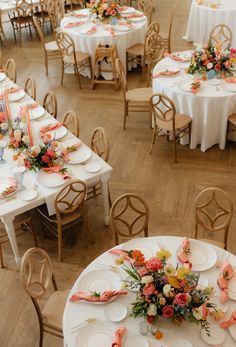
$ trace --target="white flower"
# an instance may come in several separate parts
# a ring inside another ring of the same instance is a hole
[[[38,155],[40,151],[40,147],[36,145],[35,145],[31,147],[31,153],[35,156],[37,156]]]
[[[20,129],[16,129],[15,131],[14,129],[14,137],[17,142],[20,142],[21,141],[21,137],[22,133]]]
[[[157,314],[157,308],[155,304],[150,304],[147,310],[147,315],[150,316],[156,316]]]
[[[208,70],[212,69],[213,65],[211,62],[207,64],[207,69],[210,69]]]
[[[4,131],[8,129],[8,124],[6,123],[2,123],[1,125],[1,129]]]
[[[174,267],[170,264],[166,264],[164,268],[164,270],[166,273],[166,274],[170,276],[174,276],[176,271]]]
[[[192,310],[193,315],[197,320],[201,320],[203,317],[203,307],[201,306]]]
[[[105,11],[108,7],[108,4],[106,3],[103,4],[103,8]]]
[[[171,296],[172,292],[172,288],[171,285],[167,284],[163,287],[163,292],[164,294],[167,298]]]
[[[141,280],[142,285],[143,284],[147,284],[153,282],[154,279],[153,276],[143,276]]]
[[[25,144],[29,144],[30,140],[28,135],[24,135],[22,138],[22,140]]]

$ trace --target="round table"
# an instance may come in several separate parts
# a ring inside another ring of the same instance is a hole
[[[232,42],[231,46],[236,48],[236,35],[234,34],[236,31],[236,2],[231,0],[219,0],[220,5],[218,8],[214,9],[208,6],[200,5],[197,4],[196,0],[192,0],[192,3],[189,16],[186,34],[184,38],[188,41],[191,41],[201,43],[207,43],[211,31],[216,25],[223,24],[228,25],[231,30],[233,34]]]
[[[146,30],[147,26],[147,20],[145,16],[138,20],[137,22],[133,23],[133,28],[129,29],[122,26],[118,25],[103,24],[102,22],[98,21],[94,24],[91,23],[91,19],[89,17],[89,9],[84,9],[76,12],[81,14],[83,13],[88,15],[87,18],[78,18],[67,16],[62,19],[61,24],[61,29],[72,37],[75,43],[76,50],[83,52],[89,53],[91,57],[92,63],[94,59],[95,51],[99,44],[103,45],[107,45],[111,46],[115,44],[117,48],[118,55],[125,69],[126,69],[126,49],[136,44],[140,43],[144,43]],[[77,22],[80,21],[84,21],[85,24],[72,28],[64,28],[70,22]],[[83,32],[88,29],[93,25],[96,25],[96,31],[92,34],[88,35]],[[114,29],[114,34],[111,33],[110,29]],[[122,19],[123,23],[126,20]]]
[[[94,318],[99,322],[107,322],[103,311],[109,304],[91,304],[87,302],[70,302],[69,299],[74,293],[78,291],[78,283],[82,280],[84,275],[92,271],[102,269],[106,271],[110,265],[115,265],[114,260],[117,258],[109,252],[105,252],[91,263],[82,273],[78,278],[70,292],[64,311],[63,322],[64,344],[68,347],[76,347],[81,344],[76,341],[77,332],[72,330],[75,326],[79,326],[78,329],[83,329],[86,325],[85,320]],[[161,329],[164,333],[165,338],[184,338],[192,342],[193,347],[205,347],[209,346],[200,338],[200,326],[184,322],[180,329],[170,321],[161,319]],[[160,236],[162,237],[150,237],[142,240],[149,251],[154,255],[159,248],[162,247],[171,251],[172,255],[169,261],[174,265],[176,261],[175,255],[178,248],[182,242],[182,238],[176,237]],[[135,319],[128,314],[126,318],[121,322],[117,323],[106,323],[113,326],[114,334],[116,329],[123,326],[127,327],[129,333],[139,334],[139,324],[143,319]],[[200,273],[203,280],[208,280],[208,284],[214,286],[216,297],[221,294],[216,282],[219,272],[219,268],[215,267]],[[129,291],[128,295],[116,298],[114,302],[123,303],[128,309],[130,313],[131,304],[135,299],[136,293]],[[212,246],[215,250],[219,260],[225,259],[229,256],[228,260],[236,269],[236,257],[219,248]],[[228,331],[226,331],[226,339],[224,345],[226,347],[234,347],[236,343],[232,338]],[[227,318],[231,315],[232,311],[236,309],[236,302],[229,300],[227,303],[229,307],[226,317]],[[144,337],[149,341],[149,347],[153,347],[157,346],[157,340],[150,334]],[[119,266],[118,276],[123,280],[127,278],[127,274]],[[129,243],[129,250],[133,246]],[[162,340],[160,340],[158,345],[161,345]],[[97,344],[96,347],[104,347]],[[116,247],[121,248],[123,244]],[[133,248],[136,248],[134,243]]]
[[[190,62],[184,63],[175,62],[170,57],[166,57],[157,64],[154,69],[153,74],[154,75],[163,67],[174,67],[180,69],[180,73],[170,77],[158,77],[153,79],[153,93],[162,93],[171,98],[175,105],[177,112],[191,116],[192,120],[192,128],[190,148],[194,149],[197,145],[201,145],[201,151],[205,151],[215,144],[219,144],[220,149],[224,150],[226,141],[227,125],[229,115],[236,112],[236,92],[230,92],[226,90],[225,81],[219,80],[220,85],[211,85],[212,81],[201,81],[202,86],[199,92],[195,94],[181,90],[179,87],[179,83],[184,79],[193,78],[193,76],[186,73],[185,70],[188,65],[189,67]],[[183,139],[182,144],[186,144],[188,140],[188,136]]]

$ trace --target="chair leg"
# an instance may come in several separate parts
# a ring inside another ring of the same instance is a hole
[[[111,208],[112,204],[111,196],[109,186],[108,187],[108,200],[110,208]]]
[[[152,154],[153,146],[155,144],[156,136],[156,129],[154,126],[153,133],[152,140],[150,152],[148,153]]]
[[[32,221],[29,221],[28,224],[29,224],[29,228],[31,231],[33,236],[35,247],[39,247],[38,246],[37,238],[33,227]]]
[[[191,135],[192,127],[192,123],[189,123],[189,147],[191,147]]]
[[[177,155],[176,142],[176,138],[175,129],[173,132],[173,141],[174,155],[174,162],[177,163]]]
[[[58,230],[58,261],[62,261],[62,231],[61,226],[58,225],[57,232]]]
[[[128,115],[128,108],[129,106],[127,101],[125,101],[124,108],[124,120],[123,125],[124,131],[126,128],[126,118]]]
[[[46,51],[45,54],[45,66],[46,72],[46,76],[48,76],[48,57]]]
[[[64,75],[64,63],[62,60],[62,65],[61,78],[61,85],[63,85]]]
[[[3,268],[4,268],[3,254],[2,251],[1,242],[0,245],[0,267]]]
[[[76,75],[77,75],[78,80],[79,84],[79,88],[81,89],[81,84],[79,70],[77,65],[74,65]]]
[[[22,47],[22,39],[21,26],[19,28],[20,42],[20,47]]]
[[[43,335],[44,337],[43,327],[41,323],[40,326],[40,334],[39,343],[39,347],[43,347]]]

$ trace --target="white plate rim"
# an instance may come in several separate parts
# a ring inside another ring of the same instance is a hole
[[[111,303],[105,307],[104,314],[107,320],[113,322],[120,322],[124,320],[127,317],[128,311],[127,307],[123,304],[119,302],[114,302],[116,303]],[[117,319],[115,319],[111,317],[109,317],[109,313],[107,312],[113,307],[111,306],[115,307],[114,306],[118,308],[120,313],[121,309],[123,309],[123,314],[121,318]]]
[[[85,154],[87,151],[87,156],[85,156],[85,159],[78,159],[72,160],[69,158],[68,164],[74,165],[79,164],[85,163],[86,162],[90,159],[92,155],[92,151],[91,149],[87,147],[82,145],[76,152],[79,153],[79,151],[85,151]]]
[[[22,89],[21,89],[17,91],[12,93],[9,93],[9,101],[17,101],[23,98],[25,95],[26,94],[24,90]]]
[[[85,164],[85,170],[89,173],[96,173],[100,171],[101,171],[102,167],[102,166],[101,162],[97,161],[90,161],[92,162],[87,162],[89,163]],[[97,169],[92,170],[87,167],[94,166],[92,165],[97,166]]]
[[[58,187],[62,185],[67,181],[62,178],[61,177],[61,181],[59,184],[59,182],[55,184],[51,185],[52,184],[47,185],[49,184],[42,183],[42,177],[40,176],[45,175],[49,175],[48,177],[51,177],[49,176],[55,174],[60,176],[60,174],[58,173],[47,173],[42,170],[40,170],[37,174],[37,179],[38,183],[44,187],[49,188],[54,188]],[[51,182],[53,183],[52,179]],[[48,176],[44,176],[46,177]]]

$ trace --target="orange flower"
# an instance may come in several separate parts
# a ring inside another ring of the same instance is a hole
[[[162,339],[163,337],[163,333],[161,331],[157,331],[155,334],[155,338],[158,340]]]
[[[144,264],[145,260],[144,256],[140,250],[133,250],[131,254],[133,259],[134,259],[136,263],[140,264]]]

